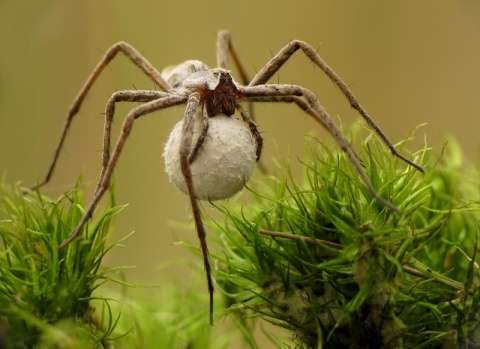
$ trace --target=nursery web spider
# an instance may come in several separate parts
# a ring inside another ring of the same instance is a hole
[[[208,117],[214,117],[221,113],[230,116],[238,110],[251,131],[257,146],[257,162],[262,150],[262,139],[250,114],[240,106],[239,102],[275,102],[294,103],[326,128],[346,154],[373,198],[389,209],[397,211],[396,207],[390,202],[378,195],[346,138],[311,91],[301,86],[286,84],[266,84],[269,80],[296,51],[301,50],[308,59],[318,66],[343,93],[352,107],[357,110],[395,156],[424,173],[424,169],[397,152],[393,145],[359,103],[347,86],[339,77],[320,57],[314,48],[302,41],[294,40],[290,42],[283,48],[249,81],[234,49],[228,32],[224,30],[218,33],[217,42],[217,68],[210,69],[199,61],[187,61],[175,77],[167,81],[157,69],[133,47],[125,42],[120,42],[112,46],[93,70],[71,105],[58,145],[46,176],[36,187],[40,187],[49,182],[73,119],[78,112],[88,92],[106,66],[120,52],[148,76],[161,91],[139,90],[118,91],[112,94],[106,106],[103,145],[103,155],[101,171],[93,198],[80,221],[67,240],[61,244],[60,249],[64,248],[77,238],[110,185],[113,172],[132,129],[135,120],[149,113],[179,105],[185,104],[184,124],[179,155],[182,173],[186,182],[196,228],[202,251],[210,298],[210,322],[213,322],[213,294],[214,290],[206,240],[206,234],[196,193],[192,180],[190,164],[195,161],[195,156],[207,132],[208,126]],[[111,129],[115,111],[115,105],[119,102],[138,102],[142,103],[132,109],[125,118],[116,144],[111,153]],[[192,121],[200,112],[203,119],[203,131],[192,152]],[[236,83],[227,69],[229,54],[241,76],[243,84]]]

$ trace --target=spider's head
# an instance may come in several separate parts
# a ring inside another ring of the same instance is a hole
[[[212,117],[220,114],[224,114],[230,116],[234,114],[235,110],[237,95],[237,87],[229,71],[221,68],[214,68],[216,69],[211,69],[194,72],[185,80],[183,86],[188,89],[193,90],[200,93],[204,101],[208,116]]]

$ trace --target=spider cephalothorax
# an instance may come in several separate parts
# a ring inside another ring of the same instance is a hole
[[[178,158],[179,166],[191,204],[197,232],[202,250],[210,297],[210,321],[213,322],[213,284],[206,240],[206,234],[202,219],[195,181],[192,167],[206,137],[209,126],[209,119],[215,118],[229,120],[237,109],[250,132],[246,138],[253,137],[255,143],[254,160],[260,157],[263,141],[248,112],[241,107],[240,102],[252,103],[261,102],[293,103],[312,117],[328,130],[345,153],[358,173],[373,198],[390,210],[398,210],[390,201],[383,198],[378,194],[344,135],[310,90],[298,85],[266,83],[296,51],[302,51],[310,61],[320,68],[343,93],[352,107],[357,110],[396,157],[423,172],[423,168],[400,154],[360,104],[348,87],[339,77],[320,57],[314,48],[302,41],[292,40],[283,48],[250,80],[245,72],[231,43],[229,33],[223,30],[219,32],[217,40],[217,68],[210,69],[200,61],[193,60],[187,61],[177,66],[167,68],[161,73],[132,46],[124,42],[119,42],[110,48],[95,68],[79,92],[70,108],[61,137],[45,179],[35,187],[40,187],[49,181],[57,162],[62,147],[74,117],[78,112],[88,92],[105,67],[120,51],[151,79],[160,90],[130,90],[114,92],[108,100],[105,113],[102,166],[94,196],[84,215],[68,239],[61,244],[60,249],[64,249],[81,234],[82,230],[110,185],[113,172],[133,127],[134,121],[147,114],[182,104],[186,106],[183,120],[181,124],[180,141],[174,157]],[[141,104],[133,108],[125,118],[116,144],[111,152],[111,132],[115,111],[115,104],[120,102],[136,102]],[[241,77],[242,84],[235,83],[228,69],[228,56],[231,56]],[[201,195],[208,199],[214,196],[207,191]],[[249,170],[238,179],[246,181]],[[221,150],[222,142],[210,149]],[[214,166],[204,166],[206,171],[215,170]],[[200,130],[196,131],[198,119],[201,123]],[[223,144],[227,144],[233,140],[228,138]],[[194,142],[194,132],[198,133]]]
[[[218,114],[223,114],[230,116],[234,114],[236,109],[237,92],[237,88],[230,74],[227,70],[219,68],[211,69],[197,71],[193,73],[184,81],[183,86],[187,89],[199,92],[205,104],[205,108],[208,116],[212,117]]]
[[[207,115],[212,117],[218,114],[223,114],[230,116],[235,113],[237,96],[237,86],[232,77],[229,71],[221,68],[210,69],[202,62],[195,60],[188,60],[176,66],[169,66],[162,71],[161,76],[175,88],[184,88],[194,92],[198,92],[205,104]]]

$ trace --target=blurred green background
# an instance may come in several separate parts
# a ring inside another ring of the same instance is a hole
[[[429,122],[416,135],[416,146],[421,147],[424,136],[438,152],[448,135],[458,138],[468,157],[475,162],[478,156],[480,69],[480,3],[473,0],[457,1],[312,1],[162,1],[158,0],[138,1],[107,0],[97,1],[16,1],[0,0],[0,29],[1,43],[0,66],[0,173],[7,172],[8,180],[32,184],[44,176],[52,156],[69,106],[81,86],[106,49],[119,40],[127,40],[159,68],[189,59],[200,59],[210,66],[215,66],[215,40],[218,29],[230,29],[235,47],[251,77],[290,39],[300,39],[310,43],[351,88],[363,105],[393,142],[400,140],[419,123]],[[162,150],[170,129],[182,116],[183,108],[176,108],[146,117],[137,122],[116,171],[118,204],[130,204],[117,221],[115,240],[135,230],[125,247],[114,249],[107,262],[112,265],[136,265],[127,276],[129,281],[156,284],[172,276],[186,284],[192,274],[190,265],[155,270],[158,265],[185,256],[201,267],[200,260],[181,247],[171,245],[181,239],[198,245],[196,234],[181,225],[191,221],[187,198],[170,185],[163,169]],[[55,196],[72,187],[81,172],[92,191],[99,171],[104,105],[112,92],[125,89],[152,89],[153,84],[123,57],[118,57],[108,68],[93,89],[75,122],[51,183],[42,190],[46,195]],[[264,159],[266,166],[273,170],[271,159],[289,155],[293,160],[305,153],[303,135],[320,127],[295,107],[286,105],[259,105],[256,109],[258,124],[266,140]],[[340,117],[346,129],[358,119],[341,94],[302,54],[298,53],[271,81],[300,84],[311,89],[334,118]],[[117,109],[117,127],[130,107],[125,105]]]

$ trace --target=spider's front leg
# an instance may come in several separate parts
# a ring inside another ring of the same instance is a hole
[[[213,324],[213,297],[214,289],[209,258],[209,254],[206,239],[206,232],[203,224],[200,207],[193,182],[192,172],[190,166],[190,161],[192,140],[194,125],[199,110],[200,100],[200,96],[198,93],[194,93],[189,97],[186,109],[181,136],[180,151],[179,151],[181,171],[184,177],[194,217],[198,237],[200,241],[207,281],[210,300],[210,306],[209,310],[210,318],[210,323]]]
[[[203,223],[199,200],[222,200],[232,196],[240,191],[251,176],[256,163],[255,146],[255,141],[251,134],[241,121],[222,113],[208,118],[200,92],[192,92],[188,100],[184,118],[174,127],[166,144],[164,152],[165,168],[171,182],[180,190],[188,195],[202,252],[210,297],[210,321],[213,322],[213,295],[214,289],[207,245],[205,228]],[[209,122],[208,134],[198,152],[194,163],[189,162],[193,150],[198,145],[197,138],[201,137],[202,127],[200,117]]]

